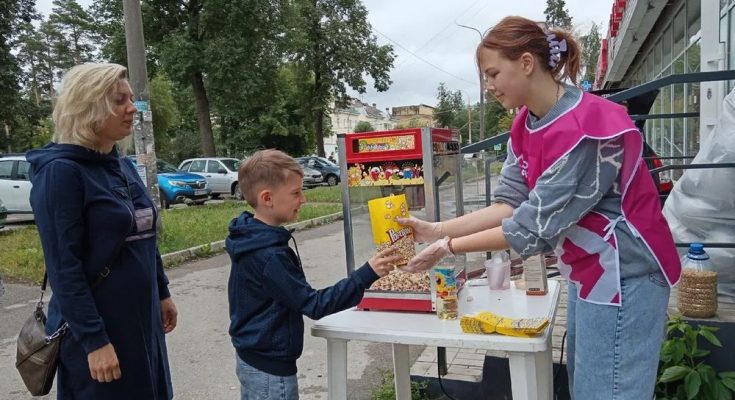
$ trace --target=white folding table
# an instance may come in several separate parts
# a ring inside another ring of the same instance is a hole
[[[512,394],[514,400],[551,400],[553,388],[552,375],[552,329],[560,292],[559,281],[549,280],[549,293],[544,296],[529,296],[512,284],[511,289],[500,291],[491,291],[485,286],[469,286],[462,290],[459,297],[459,315],[484,310],[515,318],[547,317],[550,324],[540,336],[532,338],[520,338],[491,334],[487,335],[462,333],[458,320],[441,320],[435,314],[402,312],[362,311],[354,308],[325,317],[315,323],[311,330],[312,336],[326,338],[328,350],[328,392],[330,400],[343,400],[347,398],[347,341],[352,340],[391,343],[393,347],[394,370],[397,400],[410,400],[410,382],[409,345],[496,350],[507,352],[510,366]]]

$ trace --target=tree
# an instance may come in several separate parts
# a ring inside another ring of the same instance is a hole
[[[0,9],[0,106],[0,149],[10,151],[14,148],[23,147],[22,143],[27,141],[27,134],[23,134],[30,124],[27,114],[28,101],[22,95],[22,85],[26,77],[14,49],[23,26],[29,25],[36,14],[33,0],[11,0],[5,2]]]
[[[267,111],[272,109],[279,67],[283,57],[278,44],[284,40],[283,10],[288,7],[288,0],[252,0],[235,2],[224,0],[193,0],[174,2],[163,0],[152,0],[144,3],[145,34],[153,53],[160,58],[161,65],[175,83],[191,87],[200,135],[201,151],[204,155],[213,156],[217,151],[211,116],[218,114],[222,122],[222,132],[226,132],[225,127],[239,128],[253,120],[262,117],[267,121]]]
[[[544,12],[547,25],[551,26],[560,27],[571,31],[572,27],[572,19],[567,8],[566,7],[565,0],[547,0],[547,6]]]
[[[127,65],[127,51],[124,25],[123,2],[119,0],[112,1],[106,0],[95,0],[90,7],[90,15],[94,22],[94,34],[96,38],[100,43],[100,54],[101,58],[109,62],[116,63],[122,65]],[[155,70],[149,62],[148,67],[148,71],[153,77],[155,74]]]
[[[370,132],[375,131],[375,128],[369,122],[365,121],[361,121],[356,124],[356,125],[354,129],[354,132]]]
[[[175,101],[173,95],[173,84],[165,73],[159,73],[151,79],[150,86],[150,98],[153,121],[154,142],[156,149],[156,153],[166,160],[169,156],[175,154],[171,147],[172,138],[175,138],[176,134],[175,129],[180,123],[180,115]]]
[[[581,37],[582,57],[582,63],[584,67],[584,71],[583,80],[586,80],[590,82],[594,82],[600,50],[601,42],[600,27],[595,23],[593,23],[588,33]]]
[[[94,22],[89,13],[74,0],[54,0],[52,12],[48,20],[63,36],[66,46],[65,51],[57,51],[57,54],[66,56],[63,67],[68,68],[75,65],[87,62],[95,61],[95,54],[96,50],[94,36]]]
[[[462,100],[462,93],[458,90],[453,92],[445,87],[445,83],[441,82],[437,89],[437,99],[438,101],[436,109],[434,111],[434,119],[439,127],[444,127],[455,128],[459,127],[458,120],[462,114],[466,114],[467,110],[464,106]]]
[[[346,97],[347,86],[360,93],[364,93],[366,89],[365,77],[370,76],[374,82],[373,86],[379,91],[386,91],[392,82],[389,77],[389,71],[393,65],[394,55],[391,45],[378,45],[367,18],[367,10],[359,0],[295,0],[294,25],[290,29],[293,59],[298,65],[304,76],[312,77],[314,83],[307,107],[313,116],[314,130],[317,152],[321,156],[325,156],[323,138],[325,133],[324,122],[327,118],[330,100]]]

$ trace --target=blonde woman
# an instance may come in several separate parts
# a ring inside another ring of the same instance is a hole
[[[58,399],[169,399],[173,397],[164,335],[176,327],[177,311],[171,299],[156,242],[156,209],[131,163],[118,152],[116,143],[131,135],[136,110],[124,67],[114,64],[83,64],[70,69],[63,79],[53,114],[55,129],[54,141],[41,149],[30,151],[27,157],[33,168],[31,202],[43,248],[48,277],[54,293],[49,305],[48,332],[53,332],[67,322],[68,328],[62,340],[57,381]]]

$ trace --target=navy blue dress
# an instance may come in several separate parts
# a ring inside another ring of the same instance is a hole
[[[114,150],[109,154],[100,154],[78,145],[52,143],[41,149],[30,151],[26,157],[32,165],[32,180],[31,203],[41,240],[53,295],[49,303],[47,330],[53,332],[65,321],[69,323],[71,332],[66,334],[62,340],[57,381],[57,399],[171,399],[173,395],[160,310],[160,300],[170,296],[156,240],[156,210],[132,164]],[[87,354],[111,342],[119,360],[122,378],[110,383],[102,383],[92,380],[88,367]],[[107,265],[111,272],[93,292],[89,287]]]

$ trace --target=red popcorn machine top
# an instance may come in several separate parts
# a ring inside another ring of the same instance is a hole
[[[368,208],[368,201],[387,196],[405,194],[409,215],[430,222],[441,221],[463,215],[462,182],[460,171],[461,154],[457,134],[450,129],[428,128],[411,128],[397,130],[342,134],[338,135],[339,164],[341,169],[342,197],[347,268],[348,275],[354,271],[356,262],[361,264],[369,259],[376,251]],[[358,308],[368,310],[397,310],[431,312],[435,310],[435,284],[430,271],[414,274],[396,270],[379,280],[367,290]],[[446,260],[443,265],[451,264],[460,283],[465,280],[465,256],[456,256]],[[428,244],[416,245],[417,253]]]

